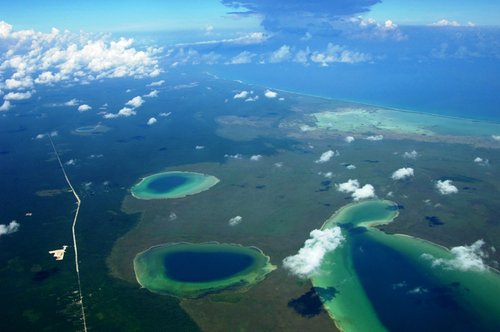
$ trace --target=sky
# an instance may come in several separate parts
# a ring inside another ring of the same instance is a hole
[[[397,24],[426,25],[442,20],[464,24],[471,22],[477,25],[500,25],[500,1],[494,0],[381,0],[326,0],[304,1],[297,8],[297,1],[274,1],[260,0],[246,1],[220,0],[147,0],[139,1],[123,0],[117,1],[75,0],[71,1],[55,0],[18,0],[18,1],[0,1],[0,18],[19,29],[34,29],[40,31],[48,31],[53,27],[63,30],[97,32],[179,30],[204,29],[210,26],[220,30],[229,29],[254,30],[259,27],[259,23],[275,16],[287,15],[288,20],[303,19],[289,14],[293,12],[298,13],[303,10],[317,14],[321,12],[333,13],[326,19],[330,19],[337,14],[360,15],[380,21],[391,20]],[[227,15],[230,11],[249,11],[256,15]],[[229,5],[245,3],[247,7],[234,8]]]
[[[176,0],[108,1],[19,0],[0,2],[0,112],[14,110],[26,100],[36,97],[39,88],[59,84],[88,84],[93,81],[120,78],[155,79],[175,68],[183,70],[190,66],[225,78],[243,80],[249,83],[328,97],[431,112],[455,114],[462,112],[468,117],[498,118],[500,64],[500,1],[484,0],[469,1],[393,0]],[[133,113],[130,109],[122,112],[124,116]]]

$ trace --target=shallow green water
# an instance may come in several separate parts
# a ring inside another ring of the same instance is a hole
[[[438,267],[432,267],[430,261],[422,258],[424,252],[438,258],[450,259],[452,255],[449,251],[430,242],[402,235],[389,235],[369,225],[391,222],[398,214],[396,203],[388,201],[374,200],[348,205],[340,210],[324,223],[323,229],[340,225],[346,238],[344,245],[326,256],[319,274],[312,278],[313,285],[318,288],[335,289],[336,296],[332,299],[323,299],[324,306],[342,330],[349,331],[373,331],[396,330],[414,331],[451,329],[455,331],[488,331],[500,326],[500,307],[495,299],[500,298],[500,275],[492,270],[481,272],[448,270]]]
[[[134,268],[137,280],[142,286],[155,293],[170,295],[185,298],[194,298],[228,289],[244,289],[262,280],[274,267],[269,262],[269,258],[256,248],[229,244],[209,243],[196,244],[176,243],[156,246],[138,254],[134,260]]]

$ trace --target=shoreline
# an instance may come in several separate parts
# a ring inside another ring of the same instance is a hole
[[[248,83],[241,80],[230,79],[222,78],[218,77],[218,79],[226,81],[234,82],[246,85],[252,87],[256,87],[264,89],[271,89],[280,92],[301,96],[303,96],[321,99],[332,102],[338,102],[351,103],[366,106],[378,108],[399,112],[407,113],[411,113],[419,115],[426,115],[443,118],[449,119],[462,120],[467,120],[472,122],[476,122],[496,124],[500,125],[500,121],[495,121],[491,119],[477,118],[473,118],[450,115],[446,115],[432,112],[425,112],[412,110],[410,109],[397,107],[374,103],[358,101],[349,99],[337,98],[325,96],[302,92],[270,87],[255,83]]]

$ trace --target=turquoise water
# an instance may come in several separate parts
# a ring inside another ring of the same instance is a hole
[[[422,258],[423,253],[442,259],[451,259],[452,255],[446,249],[422,240],[406,236],[387,234],[370,226],[390,222],[398,215],[397,205],[389,201],[373,200],[348,205],[341,209],[326,222],[323,228],[340,226],[346,239],[341,247],[326,255],[319,274],[312,277],[313,286],[324,288],[334,288],[338,293],[334,298],[324,299],[324,305],[340,327],[345,331],[420,331],[424,330],[439,331],[445,330],[462,331],[494,331],[500,324],[500,307],[495,299],[500,298],[500,274],[492,270],[487,270],[482,272],[453,270],[432,266],[431,262]]]

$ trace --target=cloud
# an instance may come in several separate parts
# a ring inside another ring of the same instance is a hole
[[[352,198],[356,201],[363,199],[373,198],[376,197],[374,188],[371,184],[367,184],[362,187],[357,179],[350,179],[344,183],[336,184],[336,187],[339,192],[350,193]]]
[[[235,226],[241,223],[243,219],[241,216],[236,216],[234,217],[229,219],[228,224],[231,226]]]
[[[269,62],[272,63],[277,63],[282,62],[291,58],[291,55],[290,46],[286,45],[283,45],[277,50],[272,53],[269,58]]]
[[[348,136],[344,138],[344,141],[348,143],[353,143],[351,142],[355,141],[355,138],[352,136]]]
[[[7,225],[1,224],[0,227],[0,236],[10,234],[18,231],[20,224],[14,220]],[[1,31],[0,29],[0,33],[1,35]],[[1,25],[0,28],[1,30]]]
[[[141,106],[145,101],[144,100],[141,96],[137,96],[128,101],[125,105],[128,106],[135,108],[137,108]]]
[[[265,97],[270,98],[276,98],[278,94],[277,92],[272,91],[268,89],[267,89],[264,94]]]
[[[28,99],[32,97],[32,92],[28,92],[30,91],[26,92],[10,92],[6,94],[3,98],[8,101],[17,100],[24,100]]]
[[[489,165],[489,161],[488,159],[484,159],[480,157],[476,157],[474,160],[474,163],[479,164],[477,165],[485,166]]]
[[[391,177],[394,180],[403,180],[414,176],[414,169],[412,168],[400,168],[393,173]]]
[[[356,179],[349,179],[347,182],[339,184],[336,185],[338,191],[341,192],[347,193],[351,193],[357,190],[360,186],[359,181]]]
[[[439,194],[446,195],[456,193],[458,193],[458,189],[457,187],[453,185],[451,180],[443,180],[445,181],[438,180],[435,185],[438,190],[441,193]]]
[[[168,221],[174,221],[178,218],[175,212],[171,212],[168,217]]]
[[[8,111],[11,107],[12,106],[9,100],[4,100],[3,104],[0,107],[0,111]]]
[[[76,161],[75,159],[71,159],[66,162],[64,164],[68,166],[72,166],[76,165]]]
[[[372,135],[367,137],[364,139],[371,141],[379,141],[384,139],[383,135]]]
[[[78,108],[78,111],[83,112],[88,111],[92,109],[92,107],[86,104],[82,104],[84,105],[80,105]]]
[[[236,65],[241,64],[247,64],[252,62],[253,57],[257,56],[256,55],[248,51],[243,51],[229,60],[226,64]]]
[[[442,19],[440,20],[430,24],[431,26],[444,27],[448,26],[449,27],[458,27],[461,25],[456,21],[450,21],[446,19]]]
[[[413,159],[413,160],[417,159],[418,155],[418,152],[414,150],[410,152],[406,152],[403,154],[403,158],[409,159]]]
[[[304,246],[300,249],[296,255],[286,257],[283,261],[283,267],[295,275],[301,278],[309,278],[319,272],[321,265],[326,254],[333,251],[342,244],[345,239],[341,232],[340,227],[334,227],[334,228],[323,230],[315,229],[310,234],[310,238],[304,242]]]
[[[150,87],[157,87],[162,86],[165,82],[165,80],[158,80],[160,81],[155,81],[147,85]]]
[[[491,136],[493,140],[500,141],[500,135],[493,135]]]
[[[202,46],[207,45],[228,44],[245,45],[259,44],[269,39],[268,35],[262,32],[252,32],[245,35],[239,37],[215,40],[209,40],[187,43],[179,43],[174,46],[176,47]]]
[[[325,163],[329,161],[332,157],[337,156],[339,155],[338,151],[329,150],[323,153],[322,154],[319,159],[315,160],[315,163]]]
[[[245,102],[254,102],[258,100],[259,98],[258,94],[257,96],[256,94],[255,96],[247,98],[246,100],[245,98]]]
[[[205,149],[205,146],[200,145],[196,145],[195,148],[195,150],[201,150]]]
[[[147,94],[146,94],[142,97],[149,98],[153,98],[158,97],[159,91],[157,90],[153,90],[151,91]]]
[[[250,158],[251,161],[260,161],[262,159],[262,155],[252,155]]]
[[[273,1],[265,0],[221,0],[221,3],[236,10],[230,14],[237,16],[244,16],[255,15],[262,19],[261,24],[264,28],[270,31],[279,31],[298,32],[302,34],[311,28],[331,30],[331,22],[345,16],[350,16],[368,11],[371,6],[381,1],[379,0],[362,0],[342,1],[320,0],[313,1],[293,0],[277,0]]]
[[[363,18],[362,15],[341,20],[338,24],[334,24],[334,27],[342,31],[346,35],[351,38],[360,39],[383,39],[381,40],[389,39],[397,41],[407,40],[407,36],[401,32],[401,31],[396,23],[389,19],[381,23],[378,22],[370,18]]]
[[[144,78],[157,76],[161,72],[158,60],[158,55],[162,49],[150,47],[140,50],[133,47],[134,40],[123,38],[113,40],[109,35],[96,35],[81,33],[61,32],[54,28],[48,33],[31,30],[13,30],[11,25],[1,21],[0,28],[3,44],[7,47],[0,60],[0,71],[3,75],[7,73],[11,76],[1,80],[0,85],[10,90],[15,90],[20,94],[22,90],[31,89],[36,85],[44,85],[62,82],[80,83],[84,84],[94,80],[100,80],[105,78],[124,77]],[[24,92],[27,100],[34,92]]]
[[[63,104],[65,106],[76,106],[78,105],[80,101],[74,98],[68,101]]]
[[[123,107],[118,113],[105,113],[103,117],[106,119],[112,119],[120,117],[129,117],[137,114],[136,113],[133,109],[127,107]]]
[[[356,169],[356,166],[352,164],[350,164],[345,167],[349,170],[353,170]]]
[[[356,201],[364,199],[372,198],[376,197],[374,188],[371,184],[367,184],[362,187],[358,189],[355,190],[351,195],[354,201]]]
[[[155,124],[158,122],[156,118],[152,117],[147,121],[147,125],[150,126],[151,126]]]
[[[250,92],[243,90],[245,91],[242,91],[238,93],[236,93],[233,97],[233,99],[243,99],[248,97],[249,93]]]
[[[312,62],[317,63],[325,67],[333,63],[350,63],[350,64],[363,62],[367,62],[372,60],[371,56],[368,54],[352,51],[346,49],[342,46],[333,44],[334,43],[328,43],[326,51],[313,51],[309,58]]]
[[[464,245],[451,248],[450,252],[454,258],[448,259],[440,258],[436,258],[430,254],[423,254],[422,258],[430,260],[433,267],[442,267],[446,269],[464,271],[475,271],[479,272],[487,270],[488,266],[484,263],[483,259],[488,257],[488,255],[482,248],[485,243],[481,238],[469,246]]]
[[[228,158],[241,160],[243,157],[243,155],[241,154],[235,154],[233,155],[225,154],[224,157]]]
[[[325,178],[332,178],[333,176],[333,172],[328,172],[324,173],[324,174],[320,172],[320,173],[317,174],[323,175]]]

